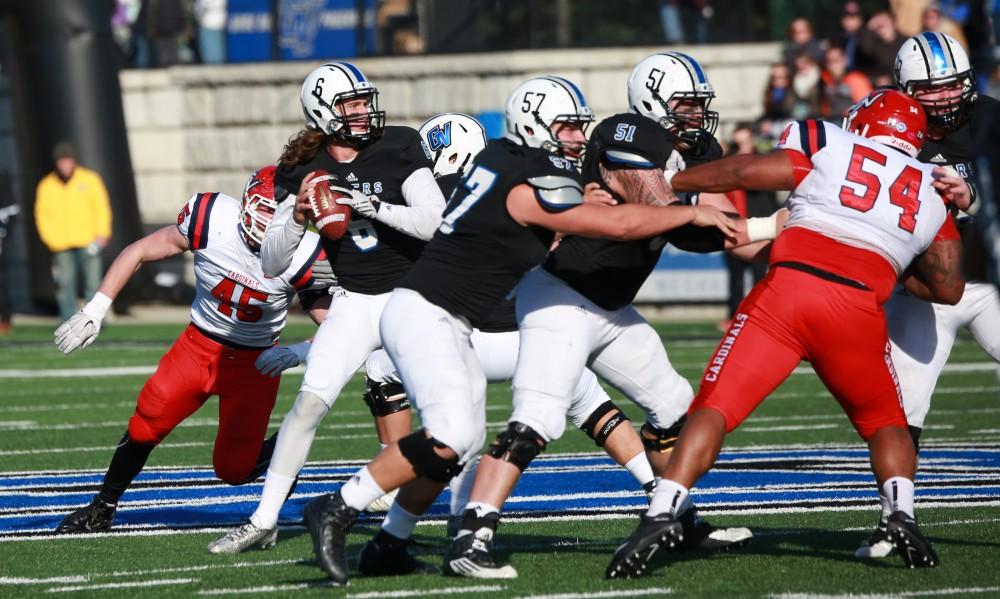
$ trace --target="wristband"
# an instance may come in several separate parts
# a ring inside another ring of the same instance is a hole
[[[747,232],[750,242],[754,242],[764,240],[771,240],[775,238],[777,234],[777,212],[768,217],[747,218]]]
[[[96,320],[103,320],[111,306],[113,299],[98,291],[94,296],[81,310],[84,314]]]

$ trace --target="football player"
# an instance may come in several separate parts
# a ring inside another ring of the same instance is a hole
[[[648,510],[633,535],[619,547],[605,573],[610,579],[643,575],[654,552],[679,545],[684,533],[676,514],[694,483],[713,465],[727,432],[736,427],[806,358],[869,445],[874,476],[893,504],[887,529],[907,565],[934,567],[939,561],[931,544],[920,534],[913,513],[916,452],[907,430],[891,359],[883,306],[899,278],[915,258],[916,272],[904,278],[912,292],[934,301],[957,303],[963,291],[958,233],[933,185],[933,167],[915,160],[925,137],[926,119],[920,105],[899,91],[881,90],[864,99],[849,115],[844,130],[817,120],[789,123],[774,153],[765,156],[741,155],[667,176],[674,190],[723,192],[734,189],[791,190],[789,223],[770,248],[770,271],[743,302],[703,374],[701,386]]]
[[[190,250],[194,255],[196,294],[191,310],[191,321],[142,388],[127,429],[115,451],[100,490],[90,504],[67,515],[55,531],[59,533],[83,533],[107,530],[112,525],[119,500],[144,466],[150,453],[172,430],[214,395],[219,396],[219,422],[212,461],[217,477],[234,486],[255,480],[266,468],[274,447],[274,437],[264,440],[281,378],[260,374],[254,366],[275,343],[284,326],[289,305],[295,292],[317,323],[325,316],[333,276],[317,234],[308,234],[287,267],[275,277],[265,276],[259,253],[260,245],[275,209],[273,165],[259,170],[250,177],[241,202],[221,193],[194,194],[177,217],[177,225],[162,228],[125,248],[108,270],[97,293],[83,309],[55,330],[55,343],[65,355],[88,346],[95,340],[112,301],[142,264],[162,260]],[[289,350],[305,354],[308,343]]]
[[[499,520],[499,510],[531,459],[562,434],[574,387],[587,365],[651,415],[641,429],[642,442],[654,470],[661,472],[694,395],[690,385],[671,365],[659,335],[631,305],[635,295],[659,259],[663,246],[675,236],[685,245],[718,245],[712,249],[724,249],[724,237],[715,230],[691,226],[626,242],[567,235],[541,268],[527,274],[516,290],[521,346],[514,378],[514,410],[506,430],[500,434],[482,459],[460,531],[446,557],[445,570],[458,575],[487,578],[513,575],[513,567],[497,563],[488,553]],[[583,167],[583,180],[609,189],[622,204],[665,205],[670,197],[663,169],[695,165],[721,158],[721,148],[713,136],[719,116],[708,108],[715,92],[700,66],[693,58],[679,52],[665,52],[642,59],[629,75],[627,87],[630,111],[601,121],[591,137]],[[752,535],[746,528],[718,529],[701,520],[693,507],[685,505],[681,512],[689,547],[719,549],[745,542]]]
[[[584,191],[574,164],[584,148],[586,126],[594,119],[580,89],[567,80],[553,76],[530,79],[515,90],[506,104],[507,138],[490,142],[478,155],[451,198],[434,237],[388,301],[379,324],[385,348],[400,373],[409,398],[420,411],[423,428],[391,444],[334,493],[316,498],[303,509],[304,521],[311,534],[319,563],[333,581],[343,584],[348,578],[346,535],[361,510],[375,498],[404,485],[395,501],[415,519],[399,525],[396,531],[405,540],[421,515],[445,486],[479,450],[485,438],[485,376],[469,340],[473,328],[481,325],[524,274],[544,259],[556,232],[628,239],[644,238],[690,223],[721,228],[726,235],[739,235],[740,226],[714,207],[609,206],[583,202]],[[510,449],[521,458],[539,447],[523,441]]]
[[[384,125],[385,113],[378,108],[378,90],[355,65],[345,62],[332,62],[316,68],[305,78],[299,95],[307,127],[288,143],[280,159],[275,182],[278,207],[260,249],[265,274],[281,273],[302,243],[310,214],[310,197],[316,177],[302,183],[312,171],[324,171],[345,186],[339,191],[350,196],[337,201],[352,206],[352,215],[346,236],[336,240],[322,238],[322,243],[339,283],[325,321],[321,324],[311,346],[300,392],[279,430],[278,440],[265,480],[260,503],[248,522],[209,544],[211,553],[236,553],[273,537],[280,510],[307,456],[318,426],[344,387],[372,351],[382,346],[377,323],[390,293],[409,270],[440,221],[445,202],[414,128]]]
[[[617,428],[629,418],[613,403],[590,370],[585,370],[574,388],[569,415],[572,421],[632,474],[647,493],[651,493],[654,477],[638,436],[631,427]],[[486,145],[485,130],[470,116],[446,112],[430,119],[420,127],[421,137],[434,162],[434,173],[445,195],[450,196],[464,168]],[[504,300],[482,325],[473,330],[470,340],[488,382],[510,381],[513,376],[518,352],[519,337],[513,301]],[[385,414],[401,414],[392,436],[379,438],[383,444],[397,440],[411,431],[408,404],[398,373],[384,349],[372,353],[365,365],[367,379],[365,399],[377,420]],[[405,568],[408,556],[400,555],[398,559],[370,559],[374,551],[383,554],[396,550],[402,553],[403,544],[395,542],[391,526],[396,519],[391,512],[381,531],[361,552],[358,570],[367,575],[378,573],[394,573]],[[451,516],[448,521],[449,536],[455,536],[474,480],[476,459],[468,462],[460,474],[450,481],[451,495]],[[369,505],[366,511],[389,511],[395,494],[391,492]],[[368,565],[392,565],[390,572],[374,572]]]
[[[955,305],[926,302],[899,286],[886,306],[893,360],[899,380],[909,429],[917,446],[937,381],[953,347],[958,330],[965,327],[994,361],[1000,362],[1000,295],[986,277],[987,255],[981,232],[968,214],[979,210],[973,179],[977,152],[972,133],[999,116],[1000,103],[994,98],[977,94],[973,71],[966,52],[956,40],[942,33],[924,32],[907,40],[897,54],[895,70],[896,85],[923,106],[928,118],[928,138],[917,157],[920,161],[935,165],[938,178],[934,186],[940,190],[952,190],[956,195],[955,208],[964,212],[956,220],[963,240],[965,276],[969,279],[961,300]],[[875,531],[856,553],[858,558],[880,558],[890,554],[893,548],[886,529],[891,507],[889,498],[880,493],[881,513]]]

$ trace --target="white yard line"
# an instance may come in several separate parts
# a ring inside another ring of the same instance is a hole
[[[339,586],[332,583],[316,582],[318,583],[306,583],[279,585],[259,586],[244,588],[221,588],[201,590],[197,592],[198,595],[207,596],[245,594],[273,593],[294,591],[312,588],[320,588],[327,587],[336,588]]]
[[[499,585],[478,585],[480,586],[456,587],[449,587],[429,589],[390,591],[377,591],[346,595],[347,599],[400,598],[427,595],[433,596],[461,594],[483,592],[500,592],[506,590],[506,587]]]
[[[598,599],[620,597],[626,597],[670,594],[674,592],[671,588],[649,588],[645,589],[636,589],[612,591],[593,592],[581,593],[566,593],[542,595],[533,595],[516,597],[515,599]]]
[[[844,425],[836,424],[795,425],[771,426],[745,426],[738,429],[744,432],[769,432],[792,431],[821,430],[844,428],[848,425],[845,421]]]
[[[57,587],[47,588],[47,592],[53,593],[62,592],[71,592],[92,590],[109,589],[136,588],[160,586],[190,584],[199,582],[199,579],[187,578],[180,578],[176,579],[161,579],[142,581],[111,583]]]
[[[1000,586],[992,587],[959,587],[936,589],[929,589],[917,591],[903,591],[891,593],[884,593],[856,594],[851,593],[831,594],[826,594],[810,592],[806,593],[781,593],[768,595],[772,599],[890,599],[908,597],[918,597],[975,594],[982,593],[994,593],[1000,590]]]
[[[88,578],[84,576],[64,576],[60,577],[40,578],[10,577],[0,577],[0,585],[29,585],[42,584],[65,583],[78,583],[87,582]]]

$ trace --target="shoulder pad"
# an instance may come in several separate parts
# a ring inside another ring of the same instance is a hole
[[[544,208],[551,211],[562,211],[583,203],[583,190],[579,182],[575,178],[551,175],[529,177],[526,182],[535,188],[535,196]]]

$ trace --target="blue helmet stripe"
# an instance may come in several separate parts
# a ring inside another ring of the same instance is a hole
[[[697,78],[699,83],[703,84],[707,82],[706,76],[699,63],[688,55],[680,52],[673,52],[677,57],[681,58],[688,68],[694,72]]]
[[[931,32],[924,32],[923,36],[927,43],[932,53],[935,71],[947,69],[953,69],[954,65],[951,64],[940,40],[937,33]]]
[[[350,63],[346,62],[338,62],[334,64],[340,65],[350,70],[357,80],[359,82],[365,82],[366,80],[362,72],[357,67]]]
[[[555,76],[550,77],[566,85],[574,93],[577,98],[579,102],[581,107],[587,107],[587,104],[581,90],[572,82],[567,79],[561,77]]]

